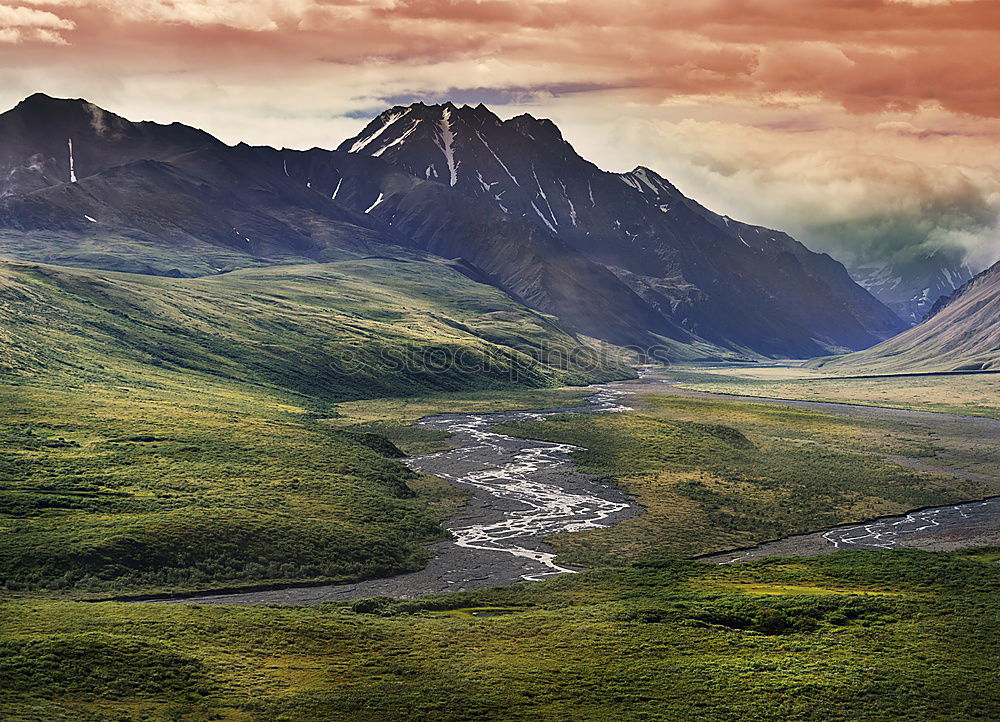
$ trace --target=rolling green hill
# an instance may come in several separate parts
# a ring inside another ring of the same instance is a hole
[[[176,279],[10,263],[0,266],[0,466],[0,585],[9,590],[81,590],[103,592],[357,578],[418,568],[426,556],[423,544],[442,537],[438,521],[453,510],[462,496],[442,482],[414,475],[396,457],[402,454],[388,441],[339,418],[335,403],[365,397],[429,397],[455,390],[503,393],[516,405],[520,389],[584,382],[629,374],[559,328],[550,318],[520,306],[496,289],[474,282],[446,264],[414,256],[396,259],[368,258],[329,264],[246,270],[200,279]],[[440,407],[459,408],[453,398]]]
[[[551,318],[518,305],[496,289],[470,280],[445,263],[416,256],[394,259],[373,257],[328,264],[251,269],[206,278],[180,279],[78,270],[32,264],[0,265],[0,314],[4,319],[0,348],[0,370],[16,378],[35,378],[44,373],[64,376],[69,383],[92,381],[125,383],[148,377],[151,368],[187,372],[296,393],[320,401],[411,395],[437,391],[580,383],[628,375],[624,368],[568,334]]]

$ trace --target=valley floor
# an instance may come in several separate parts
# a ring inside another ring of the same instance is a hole
[[[464,507],[444,524],[454,538],[433,545],[434,558],[421,571],[344,585],[306,586],[171,599],[216,604],[277,603],[308,604],[381,595],[404,598],[538,580],[567,570],[566,563],[590,566],[642,561],[645,554],[705,555],[723,563],[772,556],[806,556],[856,548],[959,549],[1000,544],[1000,499],[958,507],[951,504],[1000,494],[999,420],[862,406],[758,399],[752,402],[678,388],[668,379],[654,377],[605,385],[591,406],[558,411],[449,415],[424,419],[415,429],[450,429],[454,450],[414,458],[409,465],[444,479],[472,495]],[[635,503],[592,479],[609,479],[632,494]],[[593,415],[588,412],[621,408],[621,402],[637,406],[624,415]],[[876,517],[910,511],[918,506],[927,507],[915,515],[870,522]],[[547,536],[562,554],[556,564],[543,541]],[[566,453],[573,448],[584,469],[573,469]],[[718,551],[763,542],[762,546],[731,553]],[[496,427],[525,438],[519,440],[491,430]],[[628,551],[638,541],[641,553]]]
[[[0,600],[0,680],[8,694],[0,704],[0,717],[27,720],[148,720],[629,719],[995,719],[1000,711],[995,657],[1000,651],[1000,551],[996,547],[957,551],[842,551],[822,556],[716,566],[691,557],[920,507],[948,504],[1000,494],[1000,423],[992,419],[703,395],[654,378],[628,384],[631,413],[512,417],[495,432],[580,447],[573,455],[580,470],[633,496],[646,513],[608,527],[549,536],[558,564],[592,568],[546,581],[407,600],[376,598],[299,607],[85,603],[71,599],[150,589],[147,577],[123,575],[111,586],[96,576],[53,585],[43,572]],[[235,519],[287,518],[287,539],[303,538],[339,565],[345,557],[318,544],[325,536],[298,524],[346,524],[364,499],[380,543],[345,536],[349,555],[380,548],[397,570],[423,564],[422,545],[434,539],[434,520],[450,516],[464,501],[453,488],[431,478],[409,476],[384,440],[412,453],[432,453],[448,446],[440,430],[406,425],[427,413],[574,405],[585,392],[541,390],[430,395],[421,399],[341,402],[324,415],[221,390],[172,406],[164,389],[87,400],[77,393],[39,397],[33,386],[23,386],[8,431],[23,446],[18,458],[35,474],[36,486],[19,491],[33,501],[38,520],[76,518],[107,537],[102,553],[119,552],[130,532],[95,525],[94,506],[66,507],[73,488],[60,488],[61,507],[46,510],[44,478],[102,480],[133,479],[122,491],[157,504],[102,511],[104,515],[141,513],[145,525],[165,513],[172,548],[212,525],[177,526],[161,503],[191,493],[193,481],[211,467],[195,464],[205,447],[253,484],[230,486],[221,472],[207,488],[218,509],[244,508]],[[54,537],[9,548],[7,554],[65,554],[65,543]],[[298,565],[310,564],[304,546],[277,549]],[[249,475],[266,459],[277,485]],[[221,425],[250,432],[246,438],[208,433]],[[326,463],[333,484],[303,475]],[[73,527],[53,523],[30,533],[64,533]],[[219,565],[220,580],[247,567]],[[13,512],[7,528],[30,530]],[[140,419],[151,438],[127,429]],[[68,537],[82,551],[95,542]],[[213,572],[195,561],[191,573]]]
[[[1000,418],[1000,373],[992,372],[954,374],[950,373],[909,375],[898,374],[851,378],[832,376],[822,371],[790,365],[756,366],[724,365],[702,365],[670,368],[668,375],[684,388],[723,394],[888,407]]]
[[[634,413],[620,415],[556,417],[542,423],[500,428],[507,433],[585,447],[575,455],[583,471],[613,478],[645,507],[647,513],[606,530],[557,535],[551,540],[567,562],[591,565],[637,562],[653,552],[692,557],[917,509],[986,498],[1000,494],[1000,420],[866,406],[743,398],[680,389],[671,378],[651,378],[619,385],[633,390]],[[981,536],[964,540],[963,546],[994,543],[997,520],[993,515]],[[813,552],[833,550],[831,543]]]

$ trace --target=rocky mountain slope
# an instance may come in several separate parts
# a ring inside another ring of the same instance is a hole
[[[808,356],[868,346],[898,331],[901,321],[848,277],[840,263],[813,253],[783,234],[742,224],[707,211],[650,170],[640,168],[628,174],[607,174],[578,156],[551,123],[524,116],[503,122],[485,108],[416,105],[388,111],[339,151],[294,151],[225,144],[200,131],[176,124],[133,123],[87,103],[35,95],[0,118],[0,253],[16,259],[171,276],[209,275],[243,267],[328,261],[409,251],[449,258],[471,279],[497,287],[519,303],[560,318],[570,331],[622,345],[662,346],[672,358],[709,358],[727,355]]]
[[[485,107],[416,104],[387,110],[357,136],[342,143],[339,151],[376,156],[419,176],[459,190],[560,239],[611,270],[658,311],[692,332],[714,343],[780,355],[813,355],[822,349],[863,347],[903,329],[899,319],[851,280],[843,266],[824,255],[814,253],[781,232],[743,224],[703,208],[650,169],[640,167],[627,174],[607,173],[578,155],[553,123],[524,115],[503,121]]]
[[[968,265],[939,252],[878,266],[864,266],[850,269],[853,278],[907,322],[915,324],[921,321],[939,298],[948,296],[961,287],[975,275]]]
[[[690,346],[700,341],[653,310],[613,274],[557,240],[458,193],[413,177],[381,161],[318,150],[308,153],[227,145],[195,131],[180,138],[174,127],[132,122],[106,114],[102,116],[114,132],[103,133],[92,125],[93,107],[82,101],[62,101],[34,95],[0,118],[0,137],[19,138],[9,144],[23,149],[0,173],[23,181],[9,186],[0,204],[0,252],[18,259],[164,275],[187,276],[214,274],[242,267],[333,260],[375,254],[392,255],[395,249],[428,250],[447,258],[463,258],[461,265],[472,278],[494,285],[536,309],[562,317],[573,330],[617,343],[650,346],[665,340]],[[54,133],[74,139],[74,151],[94,145],[85,163],[76,162],[75,180],[68,182],[69,160],[60,143],[43,144],[23,115],[66,115]],[[388,206],[407,210],[406,222],[397,223],[374,212],[382,187],[392,196]],[[149,137],[162,132],[166,141],[152,152]]]
[[[900,335],[866,350],[830,359],[818,359],[812,365],[835,373],[852,374],[1000,370],[1000,262],[976,276],[948,297],[942,298],[931,310],[924,321]]]

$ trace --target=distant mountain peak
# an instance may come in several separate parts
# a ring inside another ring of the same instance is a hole
[[[34,114],[43,115],[50,119],[54,116],[58,116],[68,113],[84,112],[90,114],[97,113],[115,117],[119,117],[85,99],[79,98],[63,98],[55,97],[39,92],[28,96],[15,105],[9,113],[20,114]]]
[[[499,119],[488,107],[481,103],[474,106],[466,104],[456,104],[451,101],[447,101],[443,103],[425,103],[421,100],[405,105],[399,105],[391,107],[381,113],[377,118],[382,118],[403,113],[421,118],[432,118],[440,116],[444,111],[466,118],[470,118],[474,116],[487,116]]]
[[[949,294],[940,296],[935,302],[922,321],[927,321],[960,298],[978,284],[982,284],[990,280],[1000,289],[1000,261],[974,276],[958,287]]]
[[[70,136],[79,139],[88,136],[111,138],[116,137],[139,125],[84,99],[78,98],[56,98],[40,92],[27,97],[10,110],[0,115],[0,131],[10,132],[11,126],[18,126],[39,137],[63,135],[62,143]]]
[[[530,131],[540,132],[549,136],[548,140],[564,141],[561,131],[558,127],[552,120],[545,118],[537,118],[529,114],[525,113],[512,118],[505,122],[534,138]]]
[[[464,147],[490,144],[481,134],[503,128],[524,140],[547,144],[565,144],[561,131],[553,121],[525,113],[504,121],[482,102],[476,105],[457,105],[449,101],[439,104],[429,104],[419,101],[406,106],[393,106],[378,116],[356,136],[342,143],[338,149],[354,153],[360,152],[378,157],[388,153],[396,156],[405,144],[410,148],[421,143],[433,142],[442,146],[442,130],[447,125],[454,141],[459,139]],[[426,178],[441,180],[441,173],[426,175],[426,165],[421,174],[415,166],[411,171]]]
[[[642,165],[638,165],[630,172],[635,175],[650,176],[655,178],[659,180],[665,180],[661,175],[651,169],[647,167]]]
[[[15,107],[20,109],[39,108],[50,108],[54,106],[71,104],[80,105],[89,104],[87,100],[81,99],[58,98],[41,92],[37,92],[28,96],[19,102]]]
[[[859,283],[911,324],[916,324],[927,315],[940,298],[946,298],[973,277],[974,273],[962,259],[938,250],[919,255],[897,258],[876,266],[857,265],[852,268],[852,275]]]
[[[133,122],[84,99],[56,98],[43,93],[36,93],[27,97],[10,110],[0,114],[0,197],[23,194],[66,183],[71,183],[108,168],[142,159],[161,159],[182,151],[217,141],[205,132],[177,123],[162,125],[150,122]]]
[[[640,193],[651,193],[656,197],[666,194],[683,197],[678,189],[664,177],[647,167],[640,165],[628,173],[621,174],[621,177],[631,179],[630,185],[634,186]]]
[[[41,93],[35,93],[25,98],[10,110],[1,115],[8,123],[14,122],[29,126],[37,126],[41,128],[54,128],[60,126],[72,127],[77,124],[84,128],[88,124],[97,127],[106,123],[108,118],[118,118],[84,99],[57,98]]]
[[[948,295],[940,298],[921,322],[904,332],[871,348],[844,356],[814,361],[812,365],[843,374],[882,374],[924,372],[955,372],[1000,371],[1000,262],[975,276]]]

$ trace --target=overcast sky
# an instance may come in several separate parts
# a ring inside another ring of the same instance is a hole
[[[416,100],[486,103],[504,118],[525,111],[555,120],[580,152],[611,171],[647,165],[671,179],[684,191],[723,214],[789,231],[811,246],[847,261],[878,261],[940,247],[965,254],[977,268],[1000,258],[1000,0],[167,0],[0,0],[0,106],[8,107],[36,90],[63,97],[83,97],[131,119],[186,122],[226,140],[291,147],[334,147],[386,106]]]

